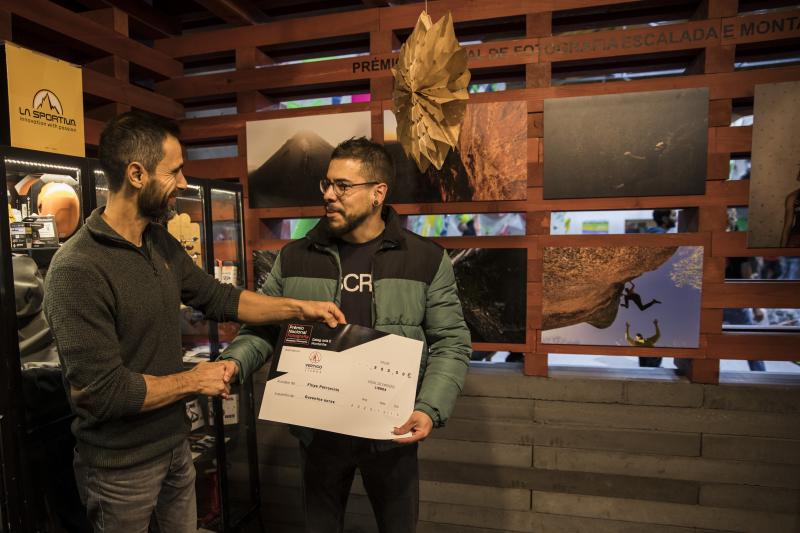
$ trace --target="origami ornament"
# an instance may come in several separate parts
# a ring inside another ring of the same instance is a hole
[[[427,12],[423,10],[412,33],[402,47],[396,68],[392,69],[395,79],[393,98],[394,110],[397,120],[397,137],[407,155],[415,161],[420,171],[425,173],[432,162],[437,169],[441,169],[449,149],[457,146],[462,122],[465,114],[470,73],[467,67],[467,54],[456,39],[450,12],[434,24]]]

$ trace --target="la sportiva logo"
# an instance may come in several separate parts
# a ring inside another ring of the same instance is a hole
[[[63,106],[57,95],[52,91],[48,89],[41,89],[34,94],[31,107],[19,107],[19,114],[23,117],[28,117],[40,121],[44,121],[49,125],[77,126],[75,119],[64,116]]]

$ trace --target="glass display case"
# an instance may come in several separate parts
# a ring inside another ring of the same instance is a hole
[[[255,409],[252,382],[250,378],[243,384],[233,384],[230,399],[198,397],[188,399],[187,410],[193,429],[190,439],[197,474],[198,525],[201,529],[222,532],[234,531],[246,520],[259,518],[260,495],[256,455]],[[176,203],[176,214],[167,224],[168,229],[198,266],[222,282],[242,288],[246,286],[244,262],[244,244],[241,187],[237,184],[190,178],[188,188],[180,194]],[[240,326],[236,323],[218,323],[204,318],[201,313],[189,307],[180,309],[185,364],[189,366],[202,361],[215,360],[221,351],[235,336]]]
[[[86,178],[86,161],[82,158],[0,146],[0,178],[7,217],[0,231],[0,273],[3,334],[0,355],[3,370],[0,374],[0,450],[2,482],[5,489],[2,508],[4,519],[21,531],[88,531],[83,509],[79,501],[72,472],[72,451],[75,442],[69,428],[73,417],[64,390],[55,342],[43,313],[44,281],[52,257],[61,245],[79,229],[89,212],[87,196],[91,188]]]

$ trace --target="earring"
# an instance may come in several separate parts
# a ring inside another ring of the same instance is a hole
[[[373,199],[372,206],[374,207],[378,207],[379,203],[377,199]]]

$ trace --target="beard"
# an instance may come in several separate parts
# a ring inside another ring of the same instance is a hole
[[[157,223],[165,223],[176,215],[176,209],[170,205],[170,195],[164,193],[156,187],[153,182],[149,182],[143,189],[138,199],[138,207],[141,215]]]
[[[341,210],[334,211],[338,213],[344,218],[344,224],[338,227],[334,227],[331,222],[331,219],[326,218],[327,225],[329,230],[334,236],[339,237],[349,233],[359,226],[371,215],[369,210],[359,213],[351,214],[349,215]]]

